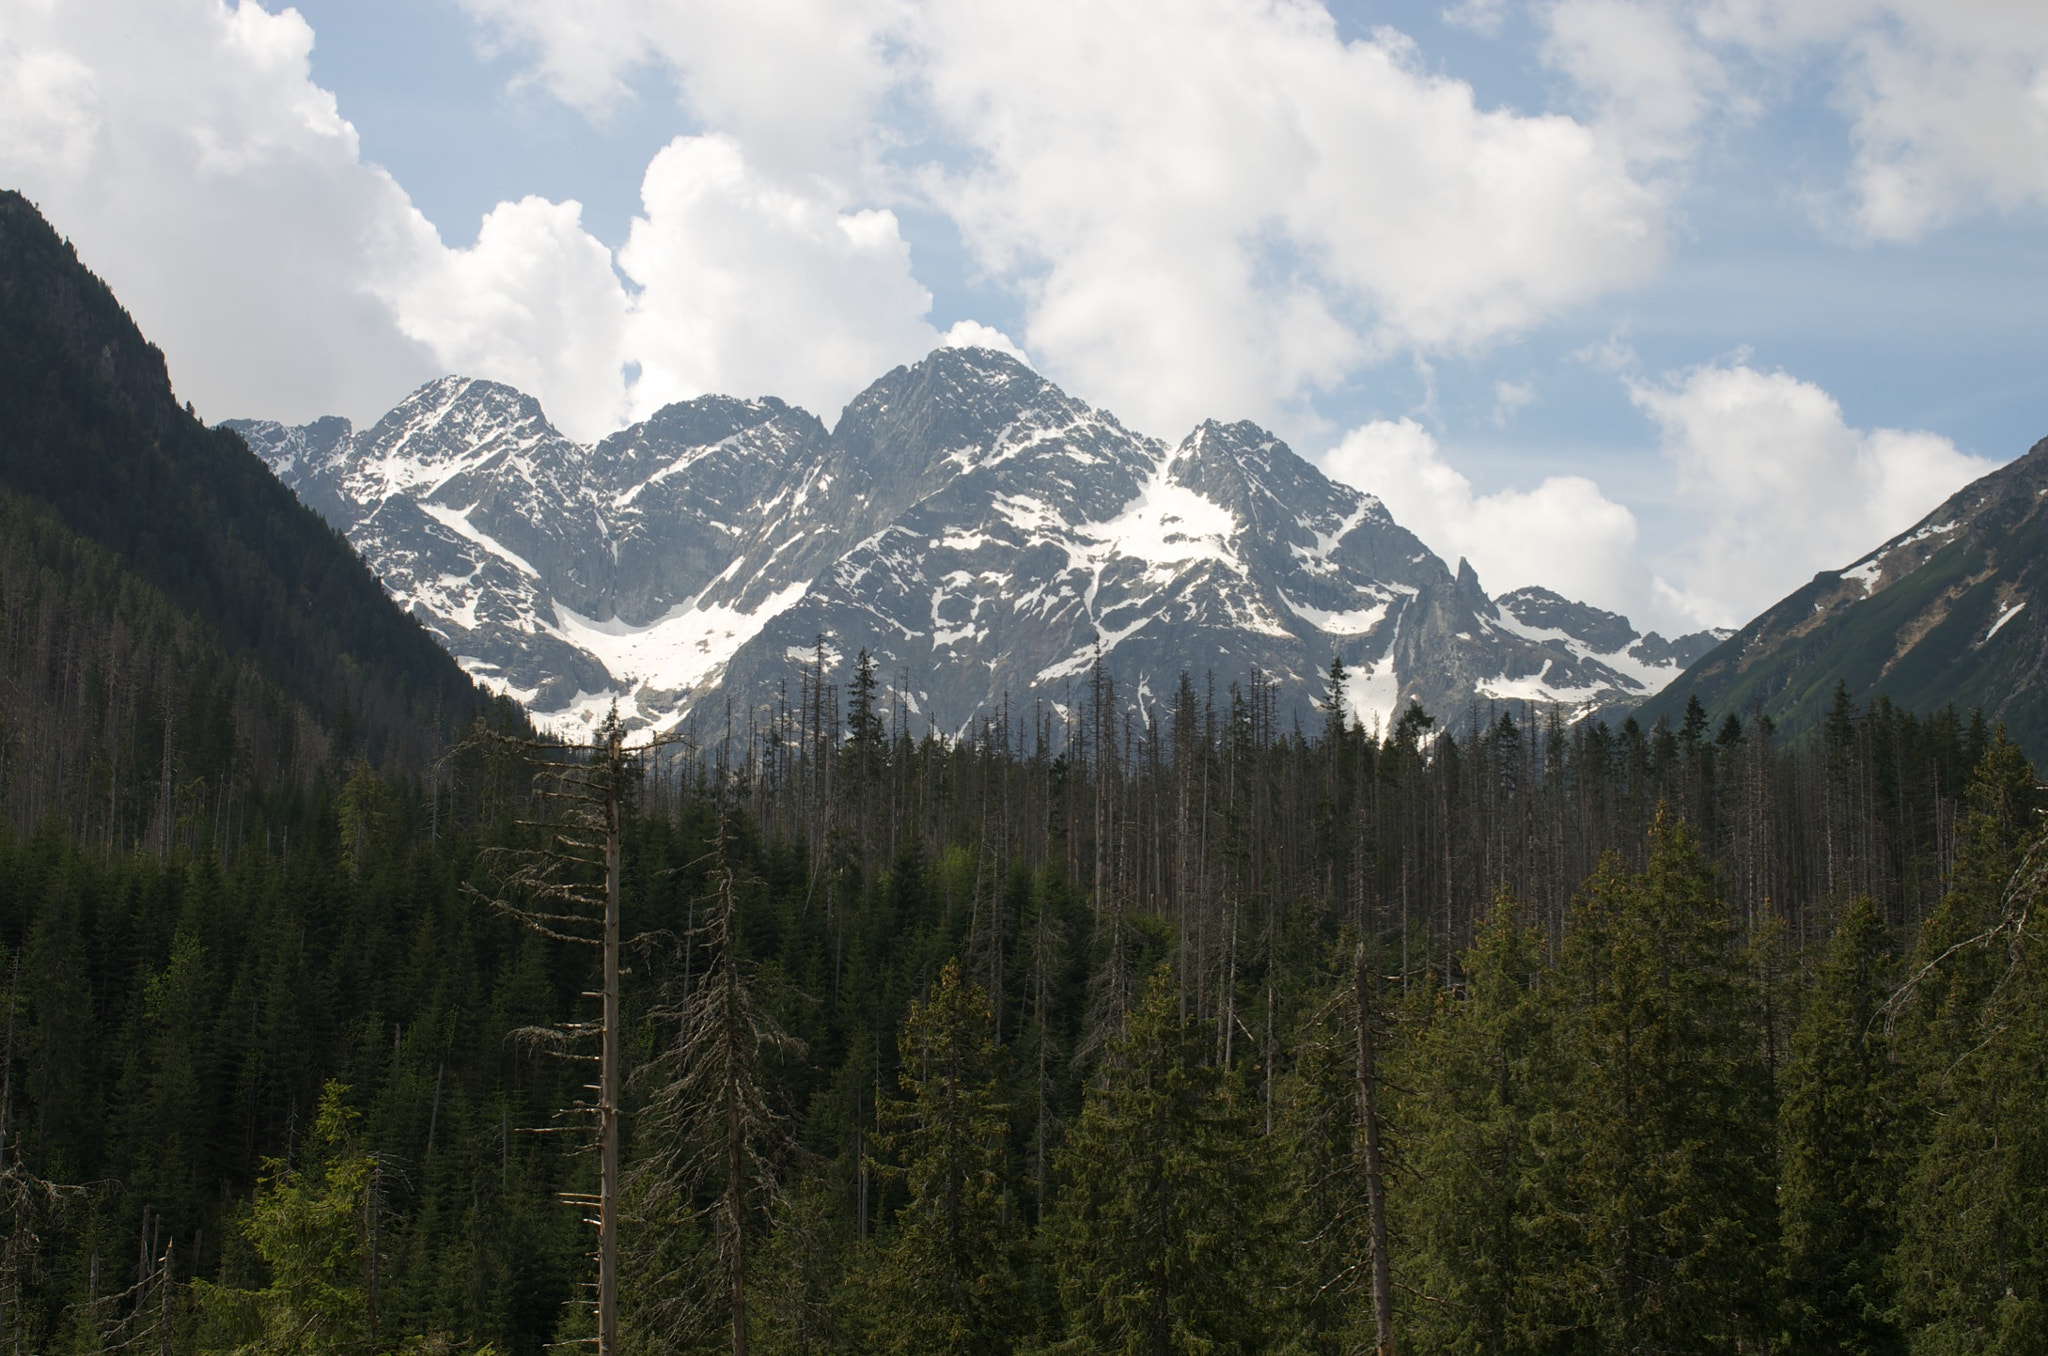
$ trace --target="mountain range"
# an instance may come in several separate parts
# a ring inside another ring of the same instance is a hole
[[[1497,699],[1563,704],[1582,714],[1634,708],[1723,637],[1642,635],[1624,618],[1534,587],[1490,597],[1466,562],[1450,568],[1370,495],[1333,481],[1255,424],[1206,422],[1175,444],[1139,434],[993,349],[945,348],[877,379],[831,426],[782,400],[707,396],[671,405],[592,446],[562,436],[532,397],[499,383],[452,376],[423,386],[366,430],[334,417],[295,427],[256,419],[227,421],[297,494],[349,538],[395,598],[439,637],[470,674],[562,732],[586,728],[616,701],[632,723],[670,728],[690,714],[757,713],[794,688],[798,666],[822,659],[827,680],[844,684],[863,650],[890,702],[950,733],[1010,702],[1071,711],[1098,655],[1124,701],[1141,709],[1171,692],[1183,672],[1221,686],[1260,673],[1283,713],[1306,717],[1341,657],[1354,717],[1383,729],[1411,700],[1438,714]]]

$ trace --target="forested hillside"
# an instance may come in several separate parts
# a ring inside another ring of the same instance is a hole
[[[126,846],[153,839],[159,847],[189,818],[219,835],[255,792],[305,788],[331,757],[367,756],[375,765],[422,770],[483,699],[431,636],[393,605],[347,543],[285,489],[234,433],[208,427],[175,401],[161,354],[143,338],[109,292],[22,197],[0,192],[0,669],[0,789],[18,829],[55,819],[74,835]]]
[[[1817,739],[1787,748],[1766,725],[1569,726],[1517,709],[1409,715],[1381,742],[1336,718],[1308,733],[1278,726],[1264,686],[1187,681],[1151,726],[1126,723],[1102,673],[1069,721],[1041,708],[942,742],[877,705],[870,674],[844,692],[793,665],[790,703],[770,728],[704,729],[641,777],[623,826],[625,1098],[622,1349],[848,1351],[1352,1351],[1373,1348],[1378,1321],[1408,1351],[2036,1351],[2045,1342],[2041,962],[2029,931],[2037,793],[2025,760],[1982,722],[1839,704]],[[589,1045],[531,1033],[596,1018],[596,957],[491,907],[562,812],[520,741],[477,737],[430,779],[387,778],[337,762],[294,807],[291,834],[125,850],[47,826],[0,845],[0,932],[13,995],[5,1086],[10,1224],[0,1310],[26,1349],[221,1351],[537,1350],[591,1333]]]

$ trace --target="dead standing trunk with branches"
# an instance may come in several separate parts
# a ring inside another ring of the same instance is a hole
[[[477,737],[514,753],[535,765],[535,800],[556,813],[527,825],[545,835],[547,847],[497,850],[501,893],[483,898],[493,907],[548,938],[599,949],[602,961],[599,1020],[521,1031],[518,1035],[569,1058],[591,1059],[568,1050],[576,1041],[597,1038],[597,1102],[575,1108],[594,1116],[601,1182],[596,1197],[566,1196],[573,1204],[597,1207],[597,1347],[600,1356],[618,1352],[619,1239],[621,1176],[619,1151],[622,1067],[620,1037],[621,829],[648,755],[672,739],[629,746],[615,706],[589,744],[548,743],[486,732]]]
[[[797,1150],[785,1119],[772,1107],[761,1065],[764,1056],[803,1053],[803,1045],[785,1033],[753,992],[739,949],[739,880],[731,860],[729,820],[722,813],[709,861],[711,891],[705,918],[689,937],[704,969],[695,979],[685,976],[680,1003],[662,1014],[678,1024],[679,1040],[649,1071],[660,1076],[639,1124],[646,1151],[634,1168],[628,1188],[642,1217],[670,1224],[693,1220],[710,1225],[718,1266],[664,1252],[660,1231],[652,1229],[633,1259],[642,1290],[636,1306],[650,1338],[665,1346],[686,1346],[724,1305],[733,1356],[747,1353],[748,1238],[764,1214],[780,1198],[779,1171]]]
[[[1373,1026],[1377,1018],[1366,945],[1361,941],[1356,948],[1354,983],[1356,1058],[1355,1080],[1368,1198],[1375,1342],[1376,1356],[1394,1356],[1391,1259],[1377,1097],[1378,1075]]]
[[[43,1242],[39,1227],[53,1219],[65,1199],[84,1197],[84,1188],[50,1182],[28,1170],[22,1162],[12,1117],[14,1095],[12,1075],[20,962],[17,954],[8,988],[4,1048],[0,1048],[0,1349],[20,1356],[29,1349],[30,1327],[25,1287],[41,1260]]]

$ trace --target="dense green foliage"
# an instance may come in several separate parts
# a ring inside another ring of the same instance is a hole
[[[1848,709],[1811,745],[1782,749],[1766,726],[1619,732],[1475,715],[1452,733],[1415,712],[1382,742],[1334,721],[1313,740],[1273,730],[1256,687],[1127,726],[1104,675],[1072,721],[942,743],[871,707],[842,722],[832,688],[806,673],[783,720],[650,769],[628,822],[621,875],[629,946],[626,1337],[633,1350],[729,1350],[736,1286],[756,1351],[1352,1351],[1372,1341],[1353,958],[1370,956],[1397,1345],[1420,1352],[2038,1351],[2046,1294],[2041,961],[2026,925],[2039,886],[2032,772],[2010,743],[1950,718]],[[594,958],[487,908],[496,849],[538,843],[549,808],[524,764],[486,740],[422,783],[334,757],[247,829],[126,847],[52,818],[0,840],[0,940],[14,998],[5,1072],[9,1234],[0,1318],[41,1349],[393,1351],[475,1343],[518,1354],[589,1332],[586,1207],[597,1174],[576,1105],[591,1067],[514,1035],[591,1016]]]

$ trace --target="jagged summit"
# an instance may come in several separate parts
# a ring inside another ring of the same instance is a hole
[[[531,398],[500,384],[450,376],[421,388],[367,431],[331,419],[300,427],[230,420],[299,493],[351,537],[394,594],[440,635],[468,670],[559,727],[581,726],[617,700],[633,720],[670,725],[717,693],[741,712],[772,701],[821,641],[836,682],[864,648],[905,709],[953,731],[1009,700],[1068,706],[1098,652],[1128,701],[1146,706],[1188,671],[1227,683],[1261,670],[1287,705],[1307,708],[1333,655],[1345,659],[1357,718],[1383,724],[1410,698],[1440,712],[1491,698],[1568,702],[1581,711],[1635,704],[1715,640],[1653,664],[1627,621],[1532,589],[1491,601],[1466,564],[1454,573],[1369,495],[1334,482],[1256,424],[1206,422],[1173,445],[1135,432],[994,349],[946,348],[884,375],[849,402],[834,427],[783,401],[707,396],[671,405],[590,448],[562,437]]]

